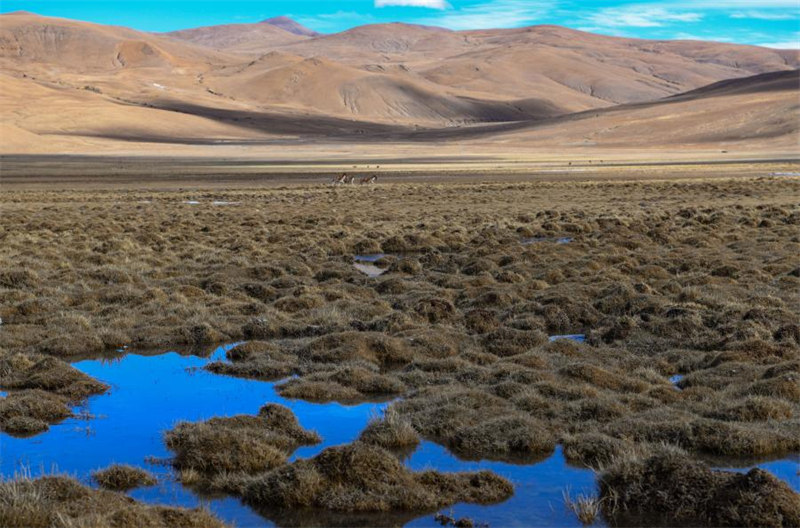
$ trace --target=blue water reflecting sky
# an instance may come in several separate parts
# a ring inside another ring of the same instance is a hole
[[[205,504],[220,517],[241,526],[268,526],[272,524],[233,498],[203,499],[174,481],[168,466],[156,462],[171,456],[163,441],[163,433],[181,420],[194,421],[237,414],[255,414],[264,403],[275,402],[291,407],[303,426],[318,431],[324,440],[320,445],[299,448],[293,457],[311,457],[327,447],[353,441],[373,415],[379,414],[386,404],[370,403],[348,406],[335,403],[317,404],[283,399],[277,394],[273,383],[216,375],[201,369],[210,361],[224,358],[226,347],[220,347],[208,358],[171,353],[149,356],[130,354],[115,360],[86,360],[73,364],[80,370],[111,385],[110,393],[90,398],[82,409],[84,417],[70,419],[33,438],[19,439],[0,433],[0,470],[4,476],[11,476],[22,467],[29,468],[34,475],[56,471],[68,473],[88,483],[90,471],[116,463],[125,463],[143,467],[159,475],[159,485],[132,491],[130,495],[145,502],[189,506]],[[574,495],[591,492],[595,485],[592,471],[568,466],[559,447],[553,455],[538,463],[523,465],[487,461],[471,462],[459,460],[442,447],[430,442],[424,442],[406,461],[414,470],[469,471],[489,469],[511,480],[515,486],[515,496],[502,504],[490,506],[459,504],[452,509],[457,517],[465,516],[496,526],[579,526],[578,520],[564,509],[562,494],[567,488]],[[796,458],[759,464],[800,490]],[[408,526],[434,526],[432,515],[426,514],[411,522]]]

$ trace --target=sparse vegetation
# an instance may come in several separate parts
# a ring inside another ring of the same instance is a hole
[[[601,512],[601,501],[598,497],[584,494],[579,494],[574,498],[570,496],[569,492],[565,491],[564,496],[565,506],[573,512],[582,524],[586,526],[591,525],[597,520]]]
[[[49,428],[49,424],[58,422],[72,415],[71,406],[91,395],[104,392],[108,389],[106,385],[91,378],[57,358],[37,354],[5,353],[0,349],[0,387],[12,391],[7,397],[0,399],[0,430],[10,434],[24,436],[43,432]]]
[[[138,487],[155,485],[157,481],[155,477],[146,471],[130,465],[117,464],[104,469],[96,471],[92,473],[92,479],[103,488],[114,491],[127,491]]]
[[[360,435],[360,440],[366,443],[376,445],[388,450],[406,451],[415,448],[420,442],[419,436],[409,421],[398,413],[394,407],[388,407],[381,417],[373,417]]]
[[[800,301],[796,254],[800,253],[800,187],[791,179],[747,179],[606,183],[396,184],[364,188],[300,187],[201,193],[131,191],[121,203],[116,192],[4,192],[0,225],[0,384],[9,394],[0,400],[0,428],[16,434],[34,434],[69,415],[71,403],[105,388],[70,368],[63,360],[128,345],[135,348],[209,347],[218,342],[247,341],[207,368],[221,374],[276,381],[283,396],[325,403],[402,398],[390,406],[385,417],[370,424],[348,456],[382,460],[423,437],[441,443],[462,457],[529,462],[550,454],[561,441],[569,461],[605,470],[608,483],[625,454],[644,460],[654,444],[669,443],[684,449],[690,462],[702,454],[736,456],[778,455],[800,450]],[[287,464],[288,453],[311,439],[273,430],[262,415],[180,425],[167,436],[183,481],[230,491],[256,503],[341,508],[346,494],[324,498],[315,487],[330,478],[318,459]],[[453,483],[405,473],[396,482],[422,486],[400,505],[391,486],[361,499],[364,508],[442,507],[430,497]],[[361,250],[389,252],[386,274],[371,279],[352,268],[352,256]],[[586,342],[547,339],[564,334],[586,334]],[[729,522],[704,507],[688,514]],[[212,199],[242,203],[239,207],[205,207]],[[603,495],[604,513],[624,505]],[[678,372],[685,376],[674,387],[668,379]],[[521,239],[535,237],[544,241],[521,245]]]
[[[510,482],[490,472],[448,474],[435,471],[411,472],[393,455],[384,449],[361,442],[356,442],[350,445],[328,448],[312,459],[300,460],[251,479],[243,488],[243,495],[246,501],[260,507],[297,508],[317,508],[325,510],[357,512],[401,511],[419,512],[430,511],[459,502],[469,502],[485,504],[503,501],[512,495],[513,487]]]
[[[144,505],[120,493],[92,489],[67,476],[49,476],[33,479],[20,474],[17,478],[0,481],[0,525],[9,528],[50,528],[55,526],[86,527],[112,526],[122,528],[138,528],[142,526],[157,528],[220,528],[227,526],[205,510],[152,506]]]
[[[303,429],[292,412],[288,408],[275,404],[268,404],[261,408],[256,416],[243,415],[224,418],[215,418],[199,423],[181,423],[166,433],[165,440],[168,447],[176,453],[174,465],[182,474],[186,481],[194,483],[225,473],[255,473],[274,468],[286,463],[290,454],[299,446],[316,444],[321,440],[316,433]]]
[[[662,448],[650,456],[621,459],[601,474],[599,484],[604,515],[618,525],[640,525],[644,522],[650,525],[762,526],[787,527],[800,525],[800,496],[785,483],[761,469],[753,469],[746,473],[737,473],[712,470],[705,464],[691,458],[679,450]]]

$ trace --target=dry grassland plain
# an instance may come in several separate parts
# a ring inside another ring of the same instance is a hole
[[[502,501],[512,493],[509,482],[490,473],[451,475],[409,472],[393,454],[414,447],[421,437],[440,443],[460,457],[532,462],[551,453],[560,442],[569,461],[597,469],[602,512],[608,522],[635,523],[678,503],[673,522],[725,524],[800,525],[800,500],[785,484],[759,469],[737,478],[708,469],[707,458],[780,456],[800,450],[800,181],[792,177],[705,178],[699,169],[679,180],[465,183],[422,182],[348,186],[309,184],[221,190],[24,190],[9,186],[0,194],[0,384],[9,394],[0,400],[0,430],[15,434],[34,434],[70,415],[71,404],[108,388],[67,365],[69,361],[126,346],[134,350],[208,349],[216,343],[245,342],[208,369],[221,374],[267,380],[292,379],[278,387],[283,396],[312,401],[355,401],[396,398],[384,420],[372,423],[357,442],[290,465],[286,456],[299,445],[317,442],[284,407],[265,407],[259,415],[180,425],[166,435],[180,476],[195,485],[239,496],[255,506],[369,511],[430,510],[459,501]],[[0,516],[8,525],[77,515],[71,496],[86,496],[84,504],[98,504],[93,491],[59,480],[6,483],[0,490]],[[112,502],[120,517],[170,525],[164,512]],[[383,275],[370,278],[353,268],[354,255],[382,253]],[[122,489],[147,476],[121,472],[96,476]],[[181,512],[199,526],[214,525],[204,512]],[[11,499],[29,506],[27,517],[12,518]],[[587,341],[549,340],[550,335],[585,334]],[[219,449],[250,437],[239,449]]]

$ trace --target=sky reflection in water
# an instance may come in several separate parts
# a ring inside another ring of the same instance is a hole
[[[303,426],[318,431],[324,440],[320,445],[299,448],[293,458],[314,456],[324,448],[353,441],[373,415],[379,414],[386,403],[367,403],[349,406],[338,404],[316,404],[281,398],[271,383],[216,375],[201,369],[210,361],[222,359],[230,346],[218,348],[207,358],[175,353],[148,356],[129,354],[117,359],[95,359],[76,362],[74,366],[86,373],[111,385],[110,393],[90,398],[88,404],[76,410],[87,416],[67,420],[32,438],[18,439],[0,433],[0,470],[4,476],[11,476],[23,466],[35,475],[59,471],[73,475],[87,483],[91,471],[116,463],[125,463],[143,467],[159,476],[159,485],[132,491],[130,495],[145,502],[193,507],[203,503],[222,518],[239,526],[267,526],[272,524],[233,498],[202,498],[173,480],[168,466],[152,462],[151,457],[164,460],[171,455],[164,445],[163,433],[181,420],[198,421],[213,417],[256,413],[264,403],[275,402],[291,408]],[[414,470],[469,471],[489,469],[510,479],[516,487],[515,496],[502,504],[490,506],[459,504],[452,509],[457,517],[465,516],[496,526],[579,526],[578,520],[563,507],[562,492],[567,488],[574,494],[592,492],[594,485],[593,472],[567,465],[559,447],[553,455],[536,464],[522,465],[485,461],[476,462],[460,461],[441,446],[425,441],[406,461]],[[799,489],[796,458],[759,464]],[[433,515],[425,514],[411,522],[408,526],[434,526]]]

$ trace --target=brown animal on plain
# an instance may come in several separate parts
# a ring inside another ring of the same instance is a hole
[[[373,184],[377,182],[377,180],[378,176],[374,174],[370,176],[366,176],[362,178],[361,177],[360,183],[363,184]]]

